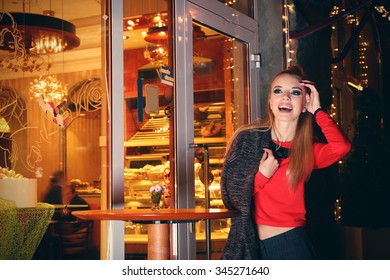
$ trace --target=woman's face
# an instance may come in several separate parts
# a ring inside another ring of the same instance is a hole
[[[271,90],[269,98],[269,106],[275,118],[274,120],[291,122],[292,121],[297,121],[302,112],[306,111],[305,105],[306,103],[306,94],[304,86],[301,85],[301,80],[298,76],[287,74],[281,74],[275,78],[271,85]]]

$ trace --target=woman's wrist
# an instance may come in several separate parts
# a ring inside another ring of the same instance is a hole
[[[313,114],[314,118],[315,118],[317,113],[320,111],[326,111],[321,107],[320,107],[316,109]]]

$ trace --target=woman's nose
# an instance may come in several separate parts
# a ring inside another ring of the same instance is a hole
[[[282,97],[283,100],[289,100],[290,98],[290,93],[288,92],[283,92]]]

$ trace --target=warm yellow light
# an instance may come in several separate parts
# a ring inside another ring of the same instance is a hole
[[[37,79],[30,83],[30,91],[38,100],[41,96],[46,103],[52,103],[56,107],[66,99],[68,92],[67,85],[62,85],[61,81],[58,81],[55,75],[51,75],[47,76],[41,76]]]
[[[153,20],[156,24],[157,23],[161,21],[161,17],[159,14],[153,18]]]
[[[348,86],[349,85],[360,91],[364,90],[362,89],[364,88],[360,85],[355,84],[352,82],[348,82]]]
[[[56,53],[61,52],[67,47],[67,43],[63,44],[62,38],[60,36],[56,35],[42,35],[39,37],[37,37],[33,39],[33,47],[35,52],[40,54],[51,53]]]

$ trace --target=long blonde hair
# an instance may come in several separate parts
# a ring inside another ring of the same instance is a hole
[[[310,177],[313,167],[312,158],[313,160],[313,137],[312,114],[306,111],[299,116],[298,123],[293,141],[289,153],[290,159],[288,169],[288,179],[291,189],[294,191],[302,177],[306,182]],[[226,151],[227,153],[234,139],[241,131],[251,129],[259,129],[265,131],[275,128],[275,117],[270,108],[269,102],[271,94],[271,89],[269,89],[268,100],[268,119],[257,121],[239,128],[234,134],[227,146]],[[301,67],[297,66],[292,66],[287,69],[277,74],[273,79],[270,84],[280,75],[285,74],[297,76],[300,80],[307,79]]]

